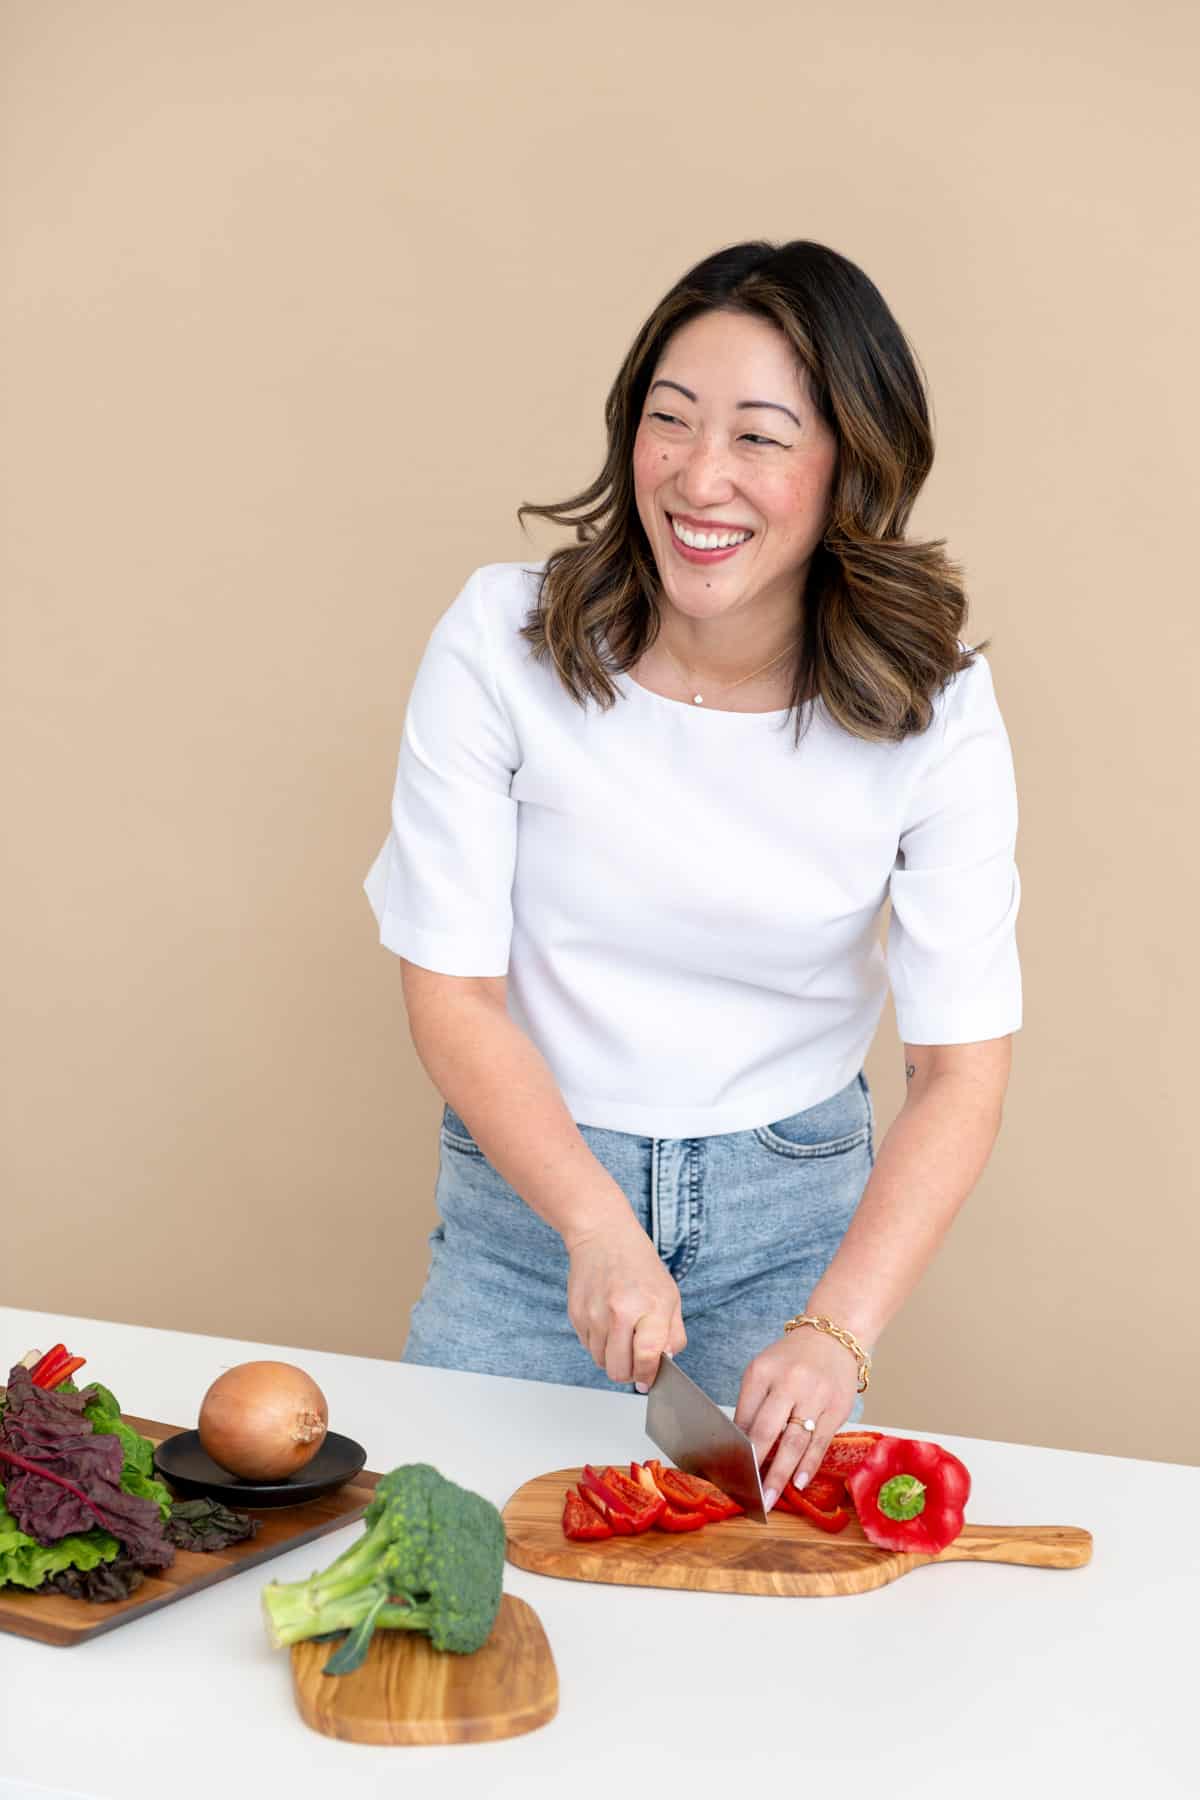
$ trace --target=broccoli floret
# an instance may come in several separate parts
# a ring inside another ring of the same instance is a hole
[[[328,1661],[323,1673],[337,1675],[358,1668],[377,1627],[427,1632],[435,1649],[467,1655],[482,1646],[490,1635],[500,1603],[506,1539],[499,1511],[483,1497],[451,1482],[429,1464],[401,1465],[380,1480],[365,1514],[366,1532],[327,1568],[305,1581],[268,1584],[262,1596],[268,1631],[274,1648],[344,1630],[350,1636]]]

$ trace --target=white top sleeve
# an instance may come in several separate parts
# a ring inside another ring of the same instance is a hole
[[[401,740],[392,805],[390,832],[363,884],[380,928],[380,944],[406,959],[436,972],[469,977],[507,974],[513,920],[511,896],[517,847],[517,803],[509,793],[520,758],[515,730],[500,700],[493,669],[482,570],[475,571],[433,629],[410,692]]]
[[[915,785],[890,881],[891,911],[887,947],[887,962],[901,1042],[927,1044],[974,1042],[1006,1035],[1022,1026],[1022,990],[1015,931],[1021,888],[1014,856],[1018,814],[1013,758],[986,659],[978,654],[973,664],[954,678],[944,709],[941,743]]]

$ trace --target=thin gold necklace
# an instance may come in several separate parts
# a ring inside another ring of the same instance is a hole
[[[720,691],[726,693],[770,669],[799,644],[800,639],[796,639],[767,664],[730,684],[721,684]],[[687,681],[687,671],[664,643],[663,648]],[[705,703],[703,695],[695,692],[692,697],[693,704],[700,706]]]

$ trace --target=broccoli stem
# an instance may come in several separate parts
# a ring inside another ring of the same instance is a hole
[[[377,1561],[391,1539],[382,1517],[362,1536],[357,1539],[325,1569],[306,1579],[286,1583],[271,1582],[263,1591],[263,1604],[271,1639],[276,1648],[325,1631],[353,1627],[380,1591],[375,1578]],[[276,1621],[291,1634],[286,1637],[277,1636]],[[350,1610],[344,1620],[340,1612],[348,1605]],[[319,1622],[328,1616],[328,1624]]]
[[[366,1579],[357,1570],[339,1582],[330,1582],[327,1577],[336,1566],[306,1581],[268,1584],[263,1591],[263,1608],[272,1647],[279,1648],[332,1631],[355,1629],[375,1606],[384,1601],[376,1619],[376,1626],[420,1631],[429,1629],[433,1617],[429,1604],[416,1604],[411,1596],[393,1591],[381,1581]]]

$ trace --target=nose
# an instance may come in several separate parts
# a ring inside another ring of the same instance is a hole
[[[727,446],[715,436],[701,436],[691,447],[682,466],[676,473],[676,485],[689,506],[699,512],[706,506],[714,506],[727,502],[736,489],[728,471],[729,453]]]

